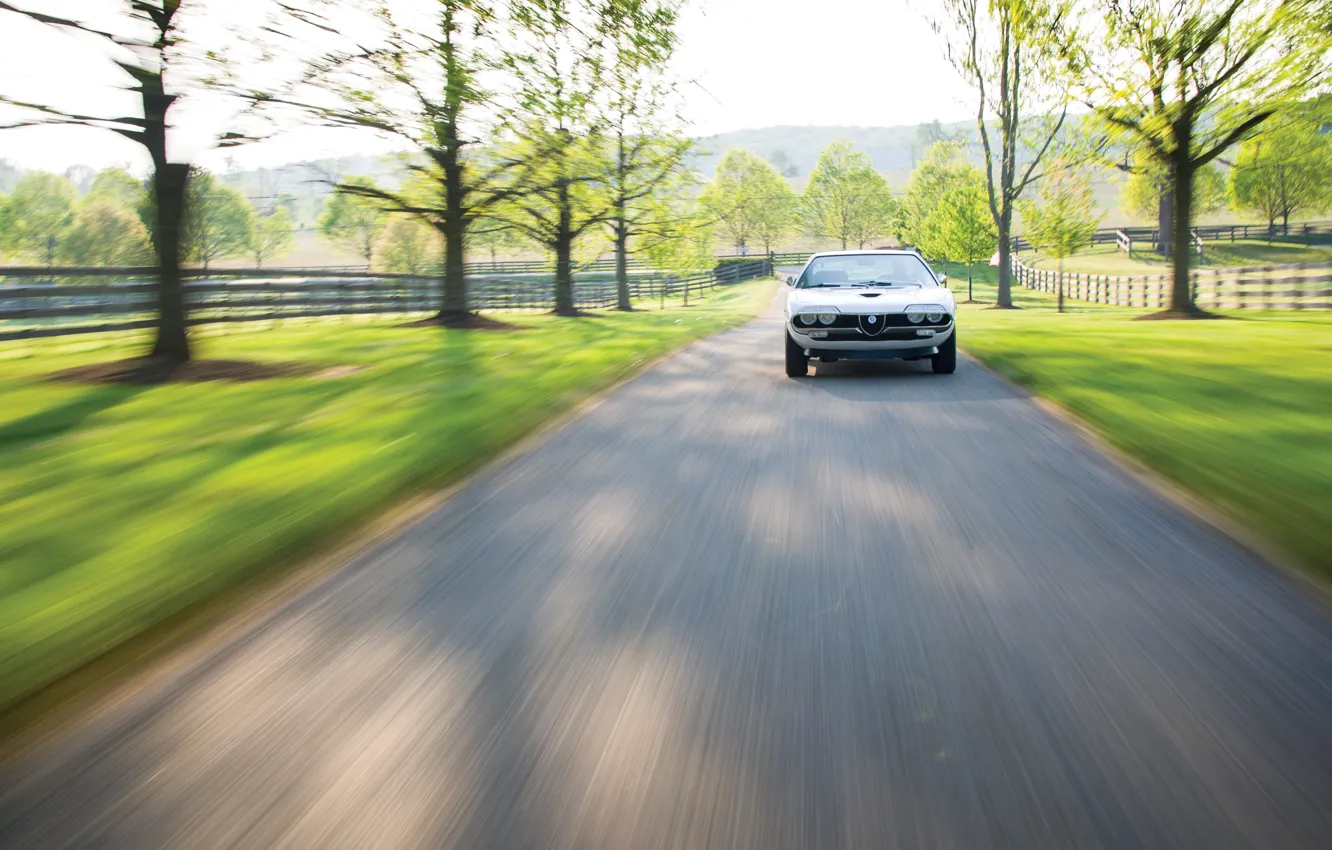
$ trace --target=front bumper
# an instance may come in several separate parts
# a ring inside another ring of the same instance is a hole
[[[855,329],[829,328],[800,328],[788,321],[786,325],[788,336],[812,358],[834,357],[840,359],[887,359],[931,356],[938,353],[938,346],[947,341],[954,331],[954,326],[950,321],[947,325],[915,326],[905,328],[889,327],[872,337]]]

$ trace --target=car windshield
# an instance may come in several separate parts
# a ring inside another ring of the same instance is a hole
[[[798,288],[832,287],[836,286],[897,285],[938,286],[937,278],[922,259],[913,254],[856,254],[815,257],[807,266],[797,284]]]

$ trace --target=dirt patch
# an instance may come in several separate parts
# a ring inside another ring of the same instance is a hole
[[[1202,311],[1166,310],[1135,317],[1133,321],[1181,320],[1222,319],[1226,317],[1219,314]]]
[[[521,331],[521,327],[479,314],[469,314],[464,317],[458,318],[442,318],[437,315],[398,326],[403,328],[432,327],[501,331]]]
[[[581,310],[574,310],[573,312],[567,313],[560,313],[553,311],[549,312],[547,315],[565,318],[603,318],[602,314],[583,311]]]
[[[296,363],[266,363],[232,360],[194,360],[179,364],[152,358],[135,358],[125,360],[82,366],[53,373],[47,378],[60,382],[88,384],[130,384],[189,383],[213,381],[258,381],[279,378],[311,375],[318,371],[318,367]]]
[[[326,368],[313,376],[316,379],[336,379],[356,374],[365,370],[366,366],[354,365],[343,365]]]
[[[984,308],[982,309],[989,310],[1019,310],[1023,308],[1021,308],[1015,305],[1006,307],[1002,306],[996,304],[992,306]]]

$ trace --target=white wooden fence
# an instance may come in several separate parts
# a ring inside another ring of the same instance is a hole
[[[1332,263],[1322,263],[1223,269],[1197,269],[1191,273],[1191,283],[1195,301],[1200,307],[1216,309],[1332,310]],[[1073,272],[1064,272],[1062,278],[1065,298],[1126,307],[1163,308],[1169,304],[1174,275],[1115,276]],[[1031,268],[1013,258],[1014,279],[1027,288],[1055,294],[1061,277],[1054,270]]]

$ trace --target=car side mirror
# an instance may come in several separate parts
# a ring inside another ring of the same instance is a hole
[[[941,272],[936,275],[938,283],[942,286],[946,286],[947,278],[946,273]]]
[[[786,285],[790,286],[794,286],[795,282],[795,278],[791,276],[787,276],[785,280]]]

